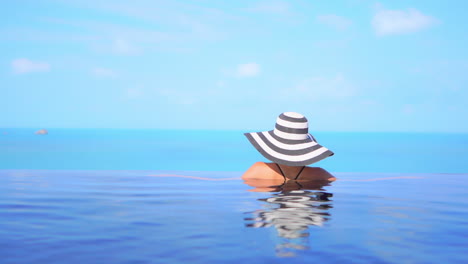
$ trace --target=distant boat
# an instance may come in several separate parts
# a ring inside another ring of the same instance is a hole
[[[45,129],[43,129],[36,131],[35,134],[38,135],[47,135],[48,133],[49,132]]]

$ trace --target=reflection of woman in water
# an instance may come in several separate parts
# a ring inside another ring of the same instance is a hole
[[[328,209],[332,207],[329,200],[332,194],[323,191],[322,186],[315,184],[315,186],[309,185],[318,191],[313,191],[297,188],[293,188],[290,183],[287,190],[283,190],[279,193],[274,194],[270,197],[258,200],[268,203],[263,209],[247,213],[252,216],[244,219],[247,221],[246,227],[262,228],[263,227],[275,227],[278,237],[281,241],[277,241],[276,251],[278,256],[295,256],[294,251],[308,249],[309,242],[309,238],[308,226],[322,226],[325,221],[329,220],[330,215]],[[294,182],[290,180],[288,183]]]
[[[252,212],[252,217],[245,220],[254,222],[246,223],[246,227],[267,227],[274,226],[277,231],[279,238],[283,240],[277,244],[277,255],[288,256],[294,255],[293,249],[308,249],[308,226],[312,225],[321,226],[328,220],[329,215],[327,211],[331,206],[328,202],[332,194],[324,192],[314,192],[300,189],[311,189],[322,190],[321,187],[336,179],[332,175],[322,168],[306,166],[333,155],[333,152],[318,144],[314,137],[308,133],[308,121],[303,115],[293,112],[286,112],[279,115],[274,130],[265,132],[249,133],[245,134],[251,143],[262,155],[274,163],[257,162],[246,171],[242,177],[247,184],[256,188],[250,191],[267,191],[280,192],[268,198],[259,200],[270,204],[271,208]]]
[[[246,171],[242,177],[244,180],[255,179],[267,179],[273,182],[283,181],[285,183],[290,180],[303,181],[334,181],[335,177],[322,168],[314,167],[308,167],[306,166],[333,155],[334,153],[326,148],[318,144],[314,137],[308,133],[308,121],[303,115],[293,112],[285,112],[278,116],[274,130],[264,132],[250,133],[245,134],[253,146],[266,158],[274,163],[257,162]]]
[[[308,226],[322,226],[330,217],[328,210],[331,206],[329,199],[333,194],[325,192],[322,187],[337,179],[329,173],[320,167],[306,167],[309,165],[333,155],[333,152],[318,144],[314,137],[308,133],[308,121],[303,115],[292,112],[284,112],[277,119],[275,129],[271,131],[245,134],[254,147],[266,158],[274,163],[256,162],[242,176],[244,183],[253,187],[250,191],[265,192],[279,192],[267,198],[258,200],[266,203],[269,207],[251,212],[251,217],[246,218],[246,227],[265,227],[274,226],[278,233],[278,238],[283,240],[277,243],[277,254],[281,256],[290,256],[294,255],[293,249],[308,249]],[[156,177],[177,177],[211,181],[238,180],[240,178],[211,178],[172,174],[152,174]],[[346,180],[349,181],[373,181],[413,177],[388,177],[390,178]]]

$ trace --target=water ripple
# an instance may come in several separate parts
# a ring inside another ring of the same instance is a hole
[[[468,198],[465,177],[447,175],[441,180],[440,175],[424,175],[424,180],[407,180],[374,182],[337,182],[318,190],[289,190],[253,193],[241,181],[207,182],[193,180],[145,177],[137,172],[72,172],[48,171],[10,172],[0,171],[0,253],[3,263],[92,263],[287,263],[319,262],[333,263],[466,263],[466,238],[468,234]],[[358,177],[341,173],[340,177]]]

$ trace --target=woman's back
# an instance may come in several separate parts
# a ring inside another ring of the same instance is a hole
[[[306,181],[333,181],[337,179],[324,169],[317,167],[298,166],[294,166],[280,165],[276,163],[272,163],[256,162],[243,174],[242,179],[266,179],[278,181],[280,180],[285,181],[289,180]]]

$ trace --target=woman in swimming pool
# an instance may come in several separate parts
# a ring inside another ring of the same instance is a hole
[[[337,179],[320,167],[308,167],[306,166],[333,155],[334,153],[328,149],[318,144],[314,137],[308,131],[308,121],[303,115],[293,112],[285,112],[278,116],[274,130],[264,132],[244,133],[251,143],[262,155],[274,163],[257,162],[248,169],[241,178],[247,180],[258,179],[269,180],[278,184],[281,180],[285,183],[290,180],[299,181],[333,181]]]
[[[283,190],[290,190],[299,188],[314,189],[318,189],[337,179],[324,169],[317,167],[309,167],[307,166],[333,155],[334,153],[328,149],[318,144],[314,137],[308,133],[308,124],[307,120],[303,115],[292,112],[284,112],[277,119],[276,125],[274,130],[263,132],[245,134],[248,139],[259,152],[273,163],[255,162],[242,176],[244,183],[257,188],[253,191],[273,191],[279,188]],[[162,173],[164,174],[152,174],[149,176],[160,177],[175,177],[202,180],[214,181],[239,180],[239,177],[229,178],[212,178],[195,176],[171,174]],[[401,176],[399,177],[393,177],[369,179],[345,179],[340,181],[375,181],[399,179],[418,178],[410,176]]]

